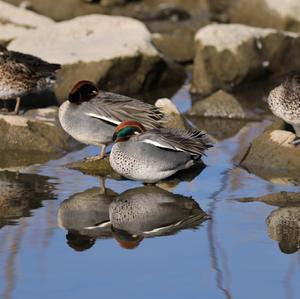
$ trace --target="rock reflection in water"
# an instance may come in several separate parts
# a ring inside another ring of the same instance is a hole
[[[272,212],[267,219],[268,229],[269,235],[273,240],[277,241],[280,249],[284,253],[289,254],[294,253],[298,251],[300,247],[300,207],[287,207],[285,208],[280,208]]]
[[[113,235],[121,247],[128,249],[136,248],[145,237],[152,237],[176,234],[180,229],[195,228],[209,217],[192,198],[174,194],[154,186],[146,186],[128,190],[120,194],[116,200],[111,203],[109,210],[109,215],[112,225]]]
[[[111,227],[109,219],[109,206],[112,200],[118,195],[109,189],[104,190],[101,188],[92,188],[86,190],[83,192],[75,194],[61,203],[58,213],[58,225],[68,231],[67,236],[66,234],[67,243],[70,247],[77,251],[87,250],[93,246],[97,238],[107,238],[111,237]]]
[[[5,171],[0,173],[0,228],[8,224],[13,224],[17,218],[26,217],[31,215],[30,210],[42,207],[42,200],[48,200],[56,198],[53,192],[54,187],[48,181],[48,177],[31,174],[21,174],[13,172]]]

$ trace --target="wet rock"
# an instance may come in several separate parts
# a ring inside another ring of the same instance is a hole
[[[207,98],[201,101],[197,101],[192,107],[189,111],[189,114],[194,115],[205,117],[216,117],[220,118],[241,119],[257,119],[257,117],[249,111],[246,111],[239,102],[234,96],[222,90],[219,90]]]
[[[247,124],[246,120],[229,119],[223,118],[208,118],[188,115],[188,118],[198,129],[206,131],[207,133],[215,139],[220,141],[234,136]]]
[[[162,99],[158,99],[155,103],[155,106],[160,107],[165,114],[166,122],[164,125],[165,127],[176,128],[184,129],[188,129],[191,127],[190,126],[184,117],[179,111],[176,106],[170,99],[166,98],[160,98]]]
[[[300,35],[295,33],[283,32],[272,29],[263,29],[237,24],[212,24],[201,29],[197,32],[195,40],[196,44],[196,52],[193,75],[192,86],[192,92],[204,94],[209,94],[217,89],[231,90],[237,85],[263,75],[267,70],[278,75],[293,69],[300,69],[300,63],[297,58],[300,48]]]
[[[71,150],[79,146],[70,136],[65,133],[58,123],[57,116],[58,107],[49,107],[51,108],[35,109],[21,116],[5,115],[0,115],[0,148],[1,158],[0,167],[3,168],[18,166],[29,165],[35,163],[40,163],[45,162],[50,159],[57,158],[62,155],[67,151]]]
[[[274,193],[265,195],[260,197],[254,198],[248,197],[250,198],[242,198],[237,201],[244,202],[262,202],[267,204],[281,207],[292,206],[300,206],[300,193],[292,192],[281,192],[277,193]]]
[[[287,207],[285,208],[281,208],[276,210],[271,213],[267,219],[268,230],[270,238],[278,242],[279,247],[282,252],[288,254],[294,253],[298,251],[300,247],[300,207]]]
[[[299,173],[300,165],[300,147],[296,147],[289,143],[295,139],[295,133],[284,130],[284,122],[279,121],[268,128],[259,136],[254,140],[246,152],[240,163],[242,167],[253,170],[254,169],[264,169],[271,170],[274,172],[288,171]]]
[[[290,0],[286,1],[276,0],[256,0],[252,1],[242,0],[236,1],[231,1],[227,8],[230,22],[235,23],[241,23],[261,27],[273,28],[290,31],[295,31],[300,32],[300,2],[297,0]]]
[[[110,165],[109,161],[109,157],[105,157],[104,159],[96,159],[96,156],[95,159],[86,159],[68,164],[68,165],[65,166],[72,169],[78,170],[86,174],[104,177],[110,177],[119,180],[123,178],[113,170]]]
[[[33,12],[24,9],[18,8],[3,1],[0,1],[0,43],[6,43],[26,33],[31,32],[38,28],[42,27],[46,27],[54,23],[51,19],[37,14]]]
[[[47,61],[61,64],[62,68],[58,73],[58,83],[56,87],[56,94],[60,100],[65,99],[71,87],[79,80],[86,79],[98,83],[101,88],[121,93],[131,94],[150,89],[155,85],[176,83],[182,79],[182,71],[179,79],[174,69],[169,68],[167,63],[165,62],[151,43],[151,35],[145,26],[137,20],[121,17],[113,17],[101,15],[89,15],[58,23],[44,28],[40,28],[29,34],[25,34],[11,42],[8,47],[11,50],[17,50],[38,56]],[[167,76],[171,72],[173,76]]]

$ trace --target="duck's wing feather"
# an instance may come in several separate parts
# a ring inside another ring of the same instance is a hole
[[[26,72],[33,74],[37,74],[42,77],[47,77],[53,74],[56,70],[60,69],[61,66],[59,64],[49,63],[35,56],[14,51],[8,51],[7,50],[6,55],[8,55],[10,60],[15,63],[20,65],[20,69],[23,69],[25,73]]]
[[[163,122],[164,113],[158,107],[129,97],[117,94],[106,92],[100,92],[96,97],[85,103],[86,107],[89,110],[86,114],[94,118],[97,118],[104,121],[109,122],[115,125],[119,125],[122,121],[127,120],[132,120],[140,122],[148,129],[152,128],[161,127],[161,123]]]
[[[169,128],[163,128],[161,129],[153,129],[135,137],[134,137],[137,141],[147,143],[163,149],[176,151],[181,152],[185,152],[196,156],[203,155],[205,150],[212,146],[212,145],[207,135],[203,132],[197,130],[189,131],[181,129]]]

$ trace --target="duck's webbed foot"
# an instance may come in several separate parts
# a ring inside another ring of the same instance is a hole
[[[93,156],[85,158],[85,160],[90,161],[102,160],[103,159],[106,157],[106,151],[105,153],[106,147],[106,145],[104,145],[100,147],[100,151],[99,155],[95,156]]]

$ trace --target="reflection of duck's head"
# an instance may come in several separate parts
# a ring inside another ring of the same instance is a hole
[[[58,213],[58,225],[68,230],[76,230],[80,231],[88,227],[92,227],[100,223],[104,223],[109,222],[109,206],[111,202],[115,197],[115,193],[107,188],[106,193],[102,194],[99,188],[92,188],[83,192],[77,193],[73,195],[69,198],[62,202],[59,208]],[[103,233],[110,231],[109,226],[103,226]]]
[[[120,246],[121,247],[125,249],[134,249],[139,246],[140,242],[143,240],[143,236],[133,235],[123,230],[121,230],[113,228],[112,230],[113,232],[113,236]]]
[[[297,252],[299,248],[299,244],[298,246],[297,242],[292,242],[291,244],[290,240],[281,240],[278,244],[280,251],[286,254],[291,254]]]
[[[95,243],[95,238],[92,238],[88,236],[82,235],[78,232],[74,230],[72,230],[68,232],[66,236],[67,242],[68,245],[76,251],[84,251],[91,248]]]
[[[171,193],[155,186],[146,186],[124,191],[117,199],[111,203],[109,210],[110,220],[112,225],[115,229],[127,232],[130,236],[155,236],[173,234],[181,229],[188,228],[194,228],[207,218],[206,214],[193,199]]]
[[[272,212],[267,219],[269,235],[272,239],[277,241],[280,249],[283,253],[290,254],[296,252],[300,247],[300,207],[286,207],[284,208],[280,208]]]

